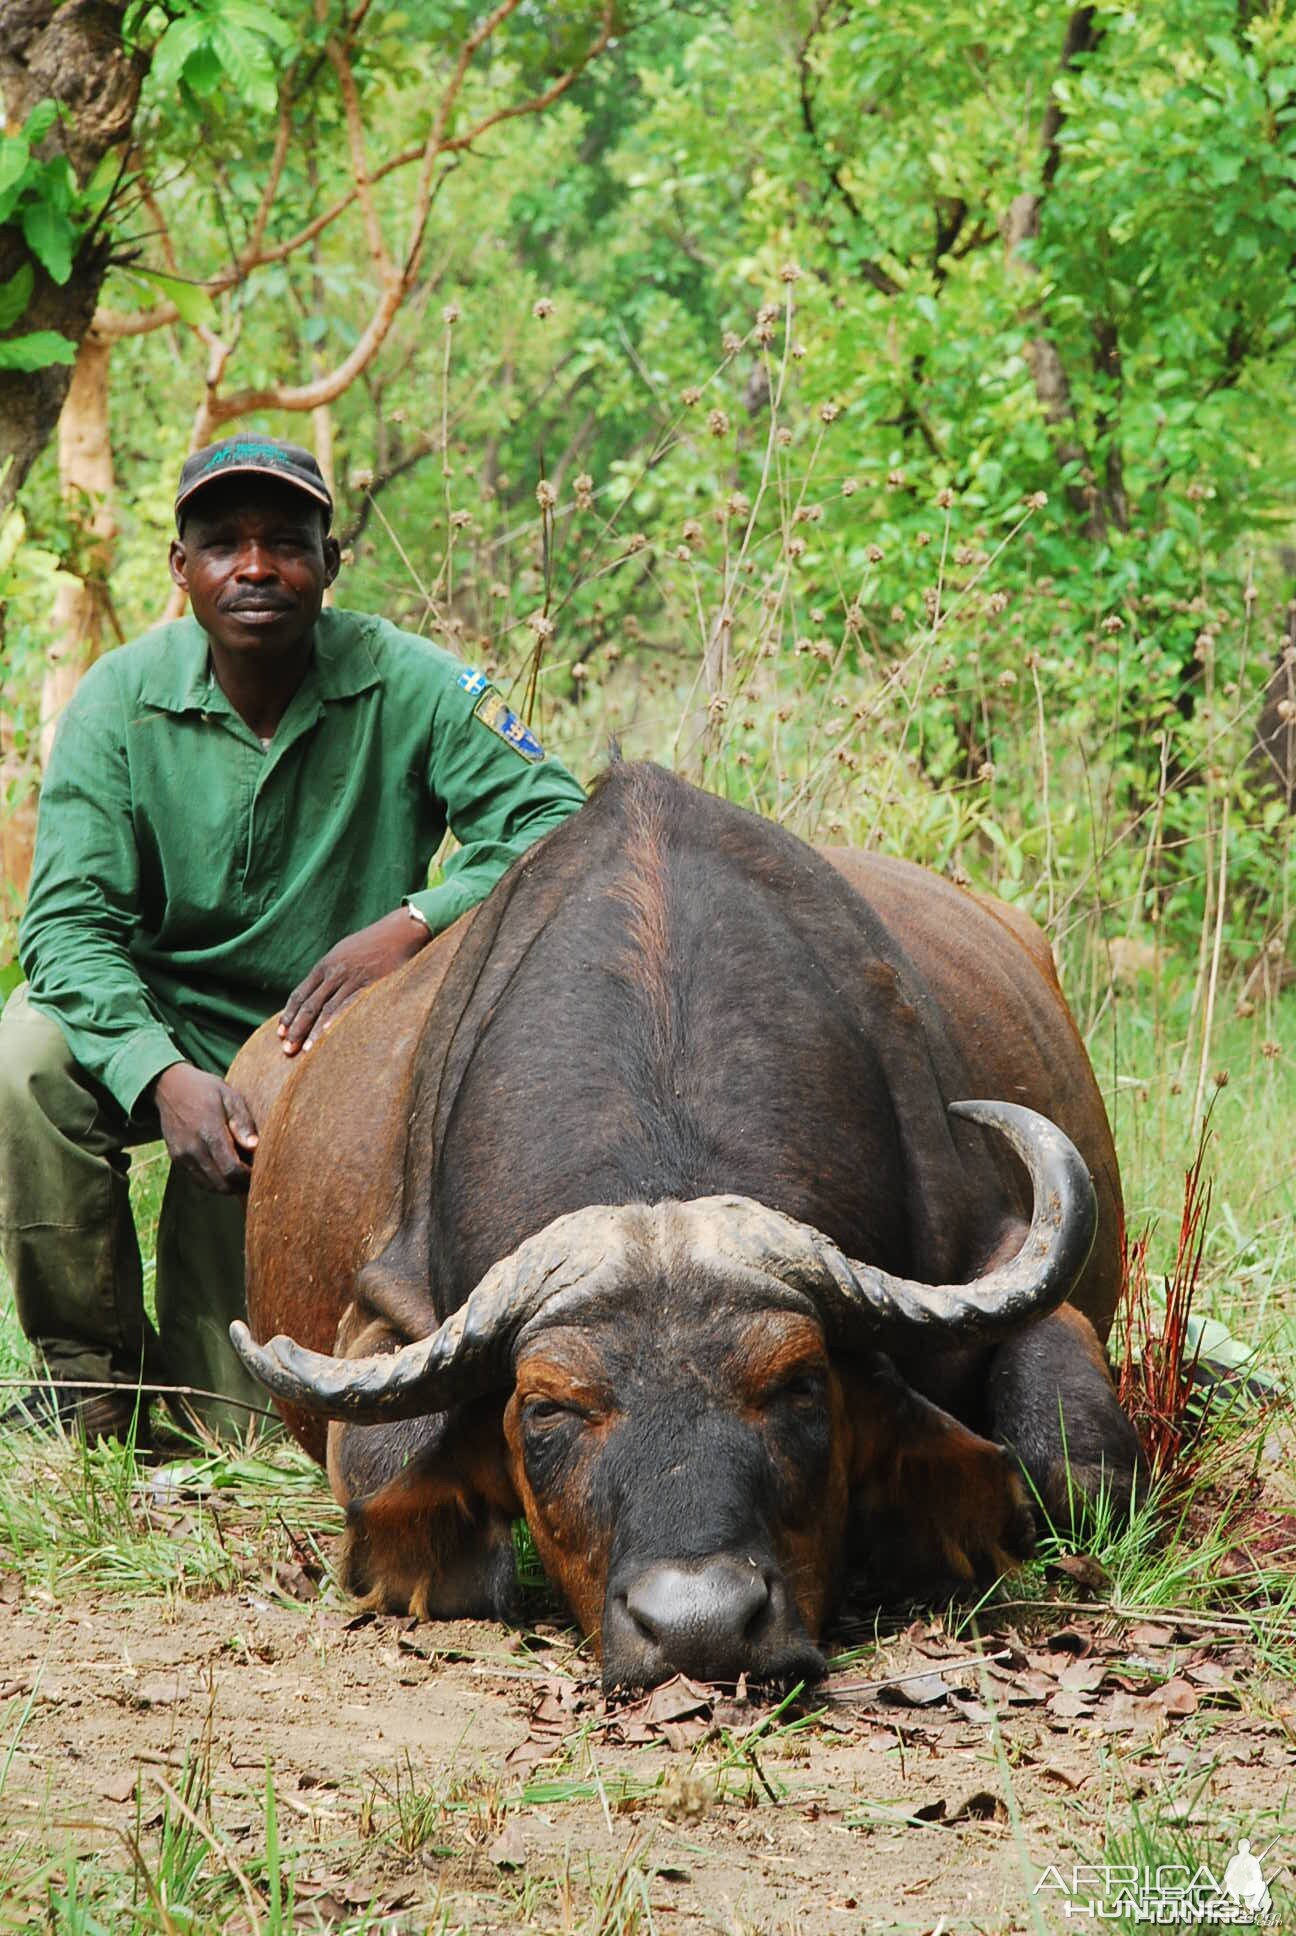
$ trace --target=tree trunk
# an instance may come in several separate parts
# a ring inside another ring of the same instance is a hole
[[[120,33],[127,0],[4,0],[0,7],[0,94],[8,127],[20,127],[33,107],[44,98],[58,100],[68,112],[53,128],[41,152],[65,152],[82,187],[105,154],[129,137],[143,75],[143,63],[124,49]],[[70,366],[55,365],[30,373],[0,371],[0,515],[7,509],[53,432],[72,378]],[[54,330],[79,344],[89,329],[108,262],[107,244],[99,235],[83,243],[66,284],[57,286],[38,265],[32,302],[9,334]],[[0,283],[8,280],[32,259],[18,228],[0,225]]]
[[[83,340],[58,426],[60,486],[73,536],[71,552],[58,579],[53,608],[53,636],[42,685],[40,716],[41,760],[47,762],[56,724],[87,666],[102,652],[108,628],[120,637],[108,585],[117,528],[112,507],[114,476],[109,426],[110,344],[91,331]]]

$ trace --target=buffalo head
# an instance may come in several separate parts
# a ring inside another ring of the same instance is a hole
[[[1021,1158],[1033,1185],[1033,1219],[1015,1255],[967,1285],[918,1284],[849,1258],[820,1232],[743,1196],[585,1208],[556,1219],[498,1263],[433,1334],[380,1357],[327,1358],[280,1336],[258,1346],[242,1324],[231,1331],[246,1365],[282,1400],[361,1425],[418,1417],[496,1392],[502,1400],[504,1493],[524,1514],[547,1570],[600,1650],[608,1686],[648,1685],[677,1670],[709,1678],[809,1679],[823,1668],[816,1644],[831,1609],[855,1517],[864,1543],[884,1540],[901,1553],[923,1542],[953,1577],[997,1571],[1029,1550],[1031,1518],[1007,1454],[910,1390],[892,1369],[889,1353],[930,1341],[933,1352],[1019,1327],[1062,1302],[1085,1264],[1096,1228],[1093,1184],[1073,1144],[1046,1119],[1013,1104],[956,1103],[955,1113],[998,1129]]]

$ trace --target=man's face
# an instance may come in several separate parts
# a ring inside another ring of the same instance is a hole
[[[324,536],[321,509],[303,492],[259,478],[230,478],[205,488],[185,510],[182,535],[170,545],[170,570],[175,583],[187,592],[195,618],[216,645],[240,655],[267,651],[274,657],[299,643],[315,625],[325,590],[337,575],[341,559],[336,539]]]

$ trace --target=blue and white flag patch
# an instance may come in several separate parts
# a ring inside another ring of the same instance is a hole
[[[522,757],[530,762],[539,762],[545,758],[545,751],[537,737],[508,706],[500,694],[488,685],[474,709],[474,716]]]
[[[486,691],[489,681],[483,672],[475,668],[467,667],[458,676],[457,685],[472,696]]]

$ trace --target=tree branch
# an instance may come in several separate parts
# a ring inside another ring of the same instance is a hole
[[[1071,386],[1057,346],[1045,331],[1039,304],[1032,300],[1026,314],[1037,327],[1026,353],[1040,407],[1051,432],[1055,457],[1062,468],[1079,467],[1081,482],[1067,482],[1066,494],[1073,509],[1084,518],[1089,536],[1100,539],[1106,529],[1107,513],[1094,485],[1087,452],[1077,436]],[[1055,179],[1061,158],[1060,138],[1065,115],[1054,85],[1050,92],[1040,135],[1041,187],[1020,193],[1009,206],[1003,229],[1007,267],[1024,279],[1034,280],[1039,274],[1026,245],[1038,238],[1044,197]],[[1094,5],[1077,7],[1069,19],[1059,65],[1059,76],[1072,70],[1080,58],[1095,51],[1104,32]]]
[[[813,42],[822,29],[834,0],[821,0],[797,55],[802,123],[816,157],[831,187],[856,223],[865,227],[864,214],[843,176],[841,162],[830,155],[821,139],[814,111],[810,51]],[[858,263],[858,271],[862,278],[881,294],[894,296],[900,293],[902,286],[879,262],[865,256]]]

